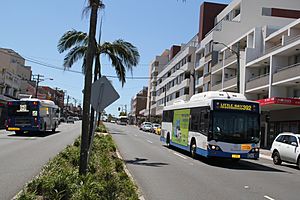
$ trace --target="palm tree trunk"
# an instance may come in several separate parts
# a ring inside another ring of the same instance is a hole
[[[90,119],[90,123],[89,138],[89,146],[93,144],[91,144],[92,139],[93,131],[95,116],[93,115],[95,115],[95,111],[93,107],[91,109]],[[95,60],[94,73],[94,82],[97,81],[99,72],[98,71],[98,67],[100,60],[99,62],[98,56],[95,56]]]
[[[82,174],[86,174],[88,165],[88,153],[89,145],[88,147],[89,141],[88,142],[89,136],[89,122],[90,104],[91,94],[92,72],[93,60],[95,53],[95,47],[94,40],[96,32],[97,20],[97,14],[99,4],[99,0],[90,0],[91,12],[90,19],[89,36],[88,47],[86,57],[86,69],[85,80],[84,91],[83,114],[82,127],[81,140],[80,163],[79,168],[79,172],[82,176]]]

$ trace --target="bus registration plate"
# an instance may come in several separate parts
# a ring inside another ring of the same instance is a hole
[[[232,154],[232,158],[240,158],[240,155],[238,154]]]
[[[241,146],[241,150],[246,150],[250,151],[251,149],[251,144],[242,144]]]

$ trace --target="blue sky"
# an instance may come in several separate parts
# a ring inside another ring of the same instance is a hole
[[[161,54],[163,50],[169,48],[174,44],[180,44],[188,41],[198,32],[199,14],[200,6],[203,0],[188,0],[184,3],[179,0],[103,0],[106,7],[102,14],[103,18],[102,41],[113,41],[117,39],[122,39],[128,41],[137,46],[141,56],[140,63],[133,71],[133,76],[148,76],[148,66],[155,56]],[[63,59],[65,54],[59,54],[57,50],[57,44],[60,37],[67,31],[73,29],[88,32],[88,17],[82,18],[82,12],[86,4],[86,0],[50,0],[46,1],[34,0],[29,0],[25,1],[5,1],[1,2],[1,8],[0,16],[1,22],[0,43],[0,47],[13,49],[24,57],[34,59],[58,67],[62,68]],[[40,83],[42,85],[47,85],[60,88],[67,91],[70,96],[75,98],[82,102],[83,75],[66,71],[49,68],[29,62],[25,64],[32,66],[33,74],[42,74],[46,77],[55,79],[52,81],[48,80]],[[127,104],[130,109],[130,99],[144,86],[148,86],[148,80],[128,80],[123,88],[117,79],[112,79],[114,86],[120,95],[120,99],[106,109],[107,112],[117,115],[117,107]],[[110,65],[107,59],[103,56],[102,61],[102,75],[115,75],[115,71]],[[72,70],[81,71],[81,61],[73,66]],[[229,3],[231,0],[216,0],[212,2]],[[131,72],[127,72],[127,76],[131,76]]]

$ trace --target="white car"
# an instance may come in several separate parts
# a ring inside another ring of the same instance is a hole
[[[140,128],[138,129],[143,130],[144,125],[152,125],[152,123],[150,122],[143,122],[140,126]]]
[[[297,164],[297,165],[300,170],[300,134],[297,134],[286,132],[279,134],[275,139],[272,145],[271,150],[272,154],[273,162],[276,165],[280,165],[283,161],[289,163]]]
[[[143,131],[149,131],[150,132],[152,128],[152,124],[144,124],[142,128]]]

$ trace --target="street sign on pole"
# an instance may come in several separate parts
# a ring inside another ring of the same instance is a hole
[[[92,85],[91,92],[91,104],[95,111],[100,112],[101,112],[108,106],[114,102],[120,97],[119,95],[111,84],[109,80],[104,76],[102,76],[99,80],[95,81]]]

